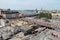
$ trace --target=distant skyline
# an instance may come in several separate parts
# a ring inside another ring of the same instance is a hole
[[[41,9],[42,8],[46,10],[55,10],[53,9],[58,10],[60,10],[60,0],[0,0],[0,9],[8,9],[9,8],[15,10],[13,9],[18,10],[29,10],[27,9],[33,10],[37,8],[37,9]]]

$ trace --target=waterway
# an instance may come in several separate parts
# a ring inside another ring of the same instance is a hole
[[[31,11],[30,9],[30,11],[26,10],[20,10],[19,12],[25,15],[35,15],[36,14],[35,11]]]

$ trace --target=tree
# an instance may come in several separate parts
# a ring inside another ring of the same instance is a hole
[[[51,19],[52,17],[51,13],[45,13],[41,12],[38,16],[40,18],[44,18]]]

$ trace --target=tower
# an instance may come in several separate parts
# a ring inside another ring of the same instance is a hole
[[[38,12],[37,8],[36,10],[35,10],[37,14]]]

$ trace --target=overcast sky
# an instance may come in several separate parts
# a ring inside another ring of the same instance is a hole
[[[43,8],[44,9],[55,9],[60,10],[60,0],[0,0],[0,8],[4,8],[5,9],[9,8],[14,9],[23,9],[21,10],[30,9],[37,9],[35,8],[39,9]]]

